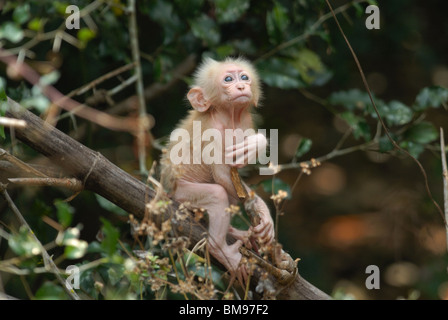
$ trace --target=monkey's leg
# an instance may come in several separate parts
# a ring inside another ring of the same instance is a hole
[[[239,247],[243,244],[240,240],[231,245],[227,245],[226,237],[230,224],[230,214],[225,212],[225,209],[229,207],[229,200],[226,190],[221,186],[217,184],[194,183],[181,180],[177,182],[177,188],[174,196],[175,200],[182,202],[188,201],[193,205],[207,210],[209,217],[209,247],[210,253],[232,273],[237,272],[242,255],[239,251]],[[246,275],[240,275],[244,279]]]

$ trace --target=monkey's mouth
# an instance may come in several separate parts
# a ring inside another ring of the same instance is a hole
[[[242,100],[250,100],[251,98],[251,96],[247,94],[243,94],[235,96],[233,100],[235,101]]]

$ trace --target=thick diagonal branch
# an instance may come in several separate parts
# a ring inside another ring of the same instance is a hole
[[[26,128],[14,128],[16,137],[29,146],[49,158],[63,168],[74,177],[83,182],[84,188],[102,196],[136,217],[141,218],[145,217],[145,206],[156,194],[154,190],[116,166],[99,153],[88,148],[50,125],[9,98],[6,116],[13,118],[25,120],[27,124]],[[329,297],[297,274],[295,279],[289,286],[284,288],[276,298],[280,299],[304,299],[308,300],[323,299],[328,299]],[[167,211],[161,219],[172,219],[172,225],[179,236],[184,236],[190,238],[190,245],[193,246],[205,236],[204,226],[195,222],[194,218],[177,221],[171,213]],[[253,292],[260,276],[255,275],[251,283]],[[170,211],[174,213],[179,204],[174,202]]]

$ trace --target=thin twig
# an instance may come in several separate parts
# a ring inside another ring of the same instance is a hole
[[[79,179],[73,178],[9,178],[8,180],[13,183],[18,185],[41,186],[45,186],[60,187],[68,189],[75,192],[79,192],[83,190],[83,185]]]
[[[292,197],[294,191],[305,171],[301,170],[298,175],[290,190],[291,196]],[[282,203],[279,209],[280,213],[281,212],[284,210],[285,203],[287,202],[287,199],[285,199]],[[277,229],[276,234],[278,234],[278,230]],[[278,225],[278,222],[276,222],[276,225]],[[276,240],[278,240],[277,238]]]
[[[124,81],[120,84],[113,88],[107,91],[108,96],[112,96],[116,94],[121,91],[128,86],[136,82],[137,78],[137,77],[135,74]]]
[[[62,39],[76,47],[79,47],[79,40],[65,32],[66,28],[65,21],[64,21],[54,30],[44,33],[40,31],[36,32],[31,32],[27,29],[25,35],[31,39],[22,45],[18,47],[12,48],[7,51],[9,52],[0,52],[0,56],[4,55],[17,54],[21,51],[24,51],[27,56],[31,58],[35,54],[28,50],[41,43],[40,42],[53,39],[54,42],[53,47],[53,52],[58,52],[61,46],[60,43]],[[80,11],[80,18],[84,18],[88,17],[88,20],[85,20],[91,29],[95,30],[96,26],[89,21],[92,21],[89,14],[95,10],[101,5],[103,4],[103,1],[96,0],[88,5]]]
[[[43,173],[27,164],[9,153],[3,149],[0,148],[0,159],[2,158],[21,169],[36,176],[46,178],[47,176]]]
[[[302,41],[307,39],[309,36],[313,35],[318,27],[331,17],[331,12],[323,15],[310,27],[301,35],[294,38],[279,45],[266,53],[254,61],[256,64],[258,61],[266,59],[274,55],[280,51],[285,49]],[[334,10],[335,14],[340,13],[345,11],[353,5],[353,4],[358,3],[367,2],[367,0],[356,0],[341,6]]]
[[[134,64],[133,62],[126,65],[120,67],[105,74],[83,86],[70,92],[70,93],[65,96],[69,97],[72,97],[76,95],[80,95],[85,93],[87,91],[105,81],[135,67],[135,62]]]
[[[50,85],[42,85],[40,75],[26,63],[22,63],[16,69],[21,76],[30,83],[36,86],[39,86],[44,95],[48,97],[51,102],[56,104],[60,107],[81,117],[111,130],[131,132],[131,133],[135,132],[135,119],[131,118],[125,118],[113,116],[109,114],[87,106],[71,99],[64,95],[54,87]],[[8,55],[6,50],[0,48],[0,60],[9,65],[15,65],[17,62],[17,58],[12,55]]]
[[[367,150],[376,145],[378,143],[374,140],[361,144],[343,149],[335,149],[329,153],[323,156],[314,159],[320,163],[327,161],[334,158],[358,151],[362,151]],[[302,163],[311,164],[311,161],[304,161],[302,162],[295,162],[279,165],[275,168],[277,172],[279,172],[284,170],[302,168]]]
[[[4,117],[0,117],[0,125],[10,127],[26,127],[26,122],[22,120],[19,120],[11,118]]]
[[[179,81],[181,81],[189,74],[193,71],[196,65],[196,54],[191,54],[187,57],[173,69],[169,71],[165,72],[165,77],[167,81],[162,83],[160,82],[156,82],[152,84],[145,88],[144,93],[145,101],[149,101],[164,94],[171,88]],[[116,104],[109,111],[110,113],[115,114],[121,114],[126,112],[130,109],[134,109],[135,105],[135,97],[131,96],[120,102]]]
[[[340,149],[343,145],[352,132],[354,130],[350,127],[344,134],[333,150],[334,151],[336,151]]]
[[[57,29],[46,33],[40,33],[40,32],[36,34],[27,42],[19,47],[9,49],[5,51],[0,52],[0,57],[18,54],[21,52],[19,51],[25,51],[25,55],[31,58],[35,55],[30,54],[28,50],[39,44],[41,42],[47,40],[53,39],[57,36],[56,35],[61,31]],[[64,23],[61,27],[63,26],[65,29],[65,21]]]
[[[130,16],[129,21],[129,28],[132,56],[135,67],[135,72],[137,77],[136,88],[139,106],[139,120],[140,118],[137,135],[139,162],[140,173],[145,175],[149,172],[146,166],[145,131],[150,129],[145,125],[147,117],[145,100],[144,95],[144,90],[142,72],[140,59],[136,15],[136,7],[135,0],[129,0],[128,5],[128,11]]]
[[[443,183],[444,205],[445,220],[448,221],[448,174],[445,145],[444,134],[444,132],[442,126],[440,129],[440,137],[441,155],[442,165],[443,173],[442,171]],[[446,225],[446,231],[447,251],[448,249],[448,225]]]
[[[397,142],[393,139],[382,117],[379,112],[375,102],[366,78],[361,65],[357,56],[348,39],[345,34],[331,5],[328,0],[325,0],[332,14],[337,26],[347,45],[351,53],[359,71],[362,81],[371,101],[372,105],[389,141],[391,142],[395,149],[400,151],[404,153],[412,159],[418,166],[423,176],[428,197],[429,197],[439,212],[443,220],[445,225],[447,226],[447,221],[441,208],[433,196],[429,186],[429,183],[426,171],[420,161],[413,156],[406,150],[399,146]]]

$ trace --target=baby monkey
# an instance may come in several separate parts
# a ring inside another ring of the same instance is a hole
[[[230,271],[232,275],[245,282],[247,278],[247,270],[240,265],[241,255],[238,248],[244,243],[250,246],[249,232],[236,229],[230,225],[230,213],[225,210],[232,204],[237,204],[239,199],[231,178],[231,167],[239,168],[253,162],[259,152],[266,150],[267,140],[263,134],[252,134],[244,137],[244,141],[236,142],[229,146],[225,138],[229,131],[253,129],[254,125],[250,109],[257,106],[261,95],[260,81],[255,69],[250,62],[242,58],[228,58],[222,63],[209,58],[204,60],[194,75],[194,83],[188,93],[187,97],[193,109],[177,128],[177,132],[188,133],[189,138],[176,142],[173,133],[167,151],[162,158],[162,185],[177,202],[188,202],[195,207],[203,208],[208,212],[209,218],[208,240],[210,253]],[[260,219],[260,223],[251,229],[251,236],[264,244],[270,244],[274,238],[273,222],[268,207],[260,197],[256,195],[254,208]],[[203,134],[209,129],[217,130],[222,138],[212,140],[205,145]],[[196,150],[198,145],[204,150],[213,146],[215,152],[209,154]],[[225,239],[228,233],[238,240],[230,246]],[[183,161],[173,161],[173,152],[177,157],[179,151],[183,151]],[[243,183],[244,188],[249,192],[249,187]]]

